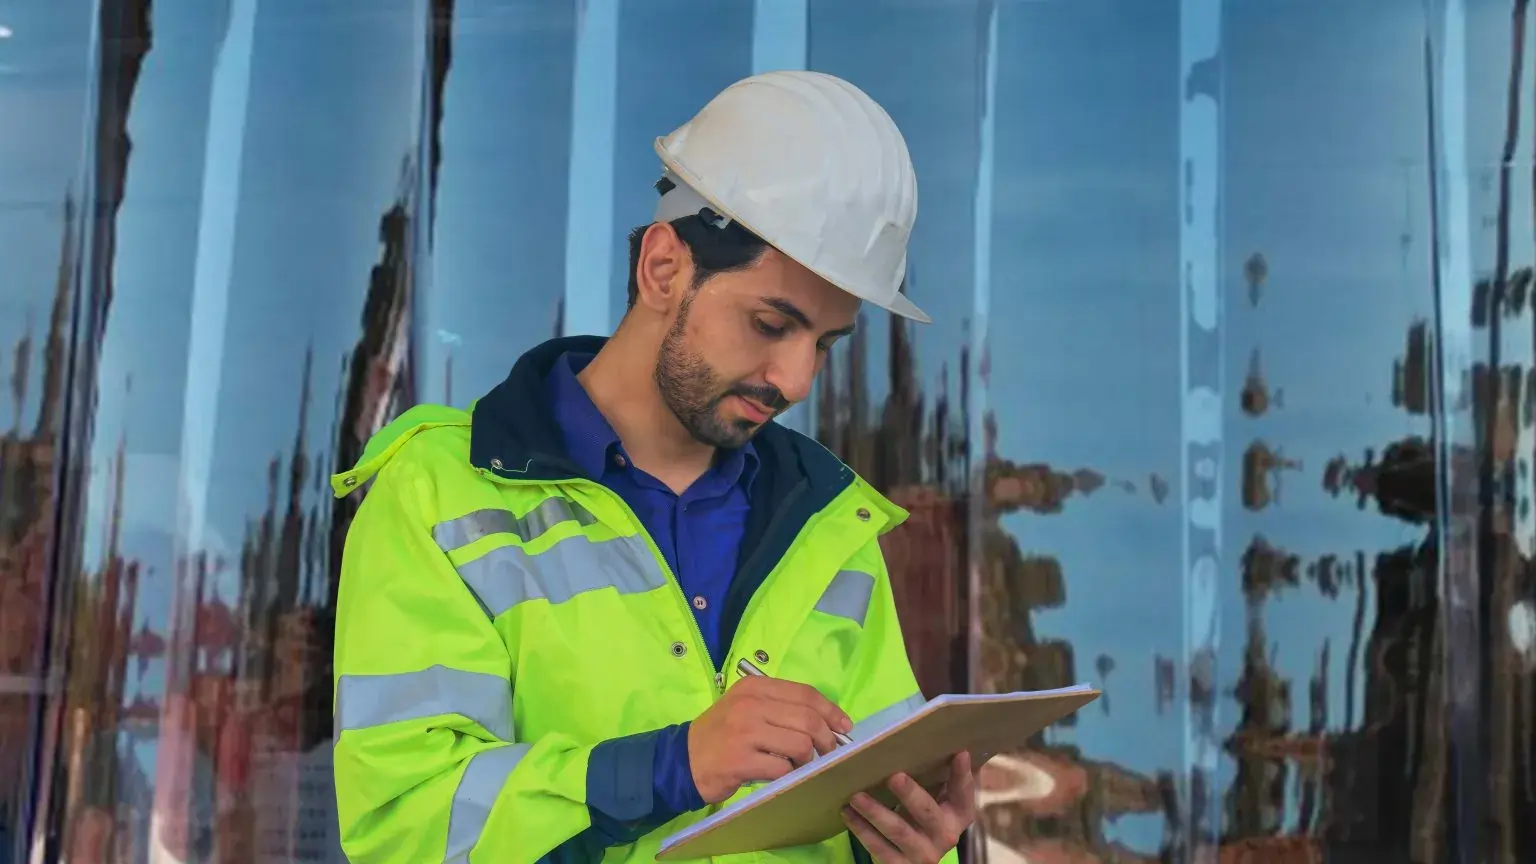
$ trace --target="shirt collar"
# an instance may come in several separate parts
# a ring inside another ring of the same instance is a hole
[[[599,480],[616,467],[613,460],[614,454],[623,454],[623,446],[617,434],[587,393],[577,376],[593,358],[593,354],[570,351],[560,356],[549,373],[548,386],[553,417],[563,439],[568,457],[587,477]],[[719,484],[723,487],[738,483],[749,494],[758,469],[759,459],[752,442],[748,442],[740,448],[719,450],[714,466],[707,475],[712,484]]]

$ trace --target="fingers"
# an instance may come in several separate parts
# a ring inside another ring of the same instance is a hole
[[[852,719],[845,712],[815,689],[804,685],[799,685],[801,692],[806,700],[806,704],[819,714],[830,729],[845,734],[851,731],[853,727]]]
[[[899,812],[886,807],[864,792],[854,796],[844,814],[844,821],[877,861],[898,861],[937,862],[943,854],[957,845],[961,835],[972,820],[971,812],[974,808],[974,789],[969,754],[959,754],[951,761],[951,776],[943,802],[937,800],[908,774],[900,773],[892,776],[887,784],[899,802]]]
[[[814,744],[817,753],[829,753],[838,745],[831,729],[823,716],[810,707],[798,704],[782,703],[768,703],[762,718],[770,725],[794,730],[808,736]]]
[[[819,714],[830,729],[846,734],[852,730],[853,725],[850,717],[841,709],[813,688],[805,687],[803,689],[808,706]]]
[[[740,781],[736,784],[737,788],[748,783],[764,783],[779,779],[793,769],[791,763],[783,757],[763,752],[752,752],[740,757],[738,774]]]
[[[814,710],[833,731],[846,733],[852,729],[851,718],[813,687],[798,682],[769,678],[746,678],[738,685],[751,694],[778,701],[798,704]]]
[[[898,773],[890,778],[887,785],[896,796],[902,808],[921,831],[937,843],[944,841],[951,829],[952,818],[934,797],[910,776],[904,773]]]
[[[974,820],[976,804],[976,785],[971,756],[968,752],[960,752],[952,760],[950,777],[946,785],[944,802],[958,817],[963,823],[968,824]]]
[[[800,683],[776,679],[748,678],[736,686],[740,691],[738,698],[751,700],[757,704],[751,714],[770,724],[800,731],[812,737],[818,754],[830,752],[838,745],[833,731],[846,732],[852,728],[851,719],[842,711],[812,687]]]
[[[878,854],[866,842],[866,849],[879,860],[908,860],[920,862],[938,862],[942,854],[938,846],[916,827],[901,816],[878,802],[866,793],[859,793],[851,799],[850,804],[854,811],[872,826],[893,850],[883,855]]]
[[[902,860],[902,853],[886,839],[874,825],[851,806],[845,806],[842,810],[842,817],[849,829],[858,839],[865,849],[876,862],[896,862]]]
[[[798,766],[813,761],[819,753],[831,752],[838,745],[833,730],[851,728],[851,719],[811,686],[777,679],[746,677],[734,684],[721,701],[701,715],[689,732],[690,755],[700,793],[710,804],[725,799],[744,783],[774,781]]]
[[[805,764],[813,760],[817,754],[814,744],[814,739],[803,731],[765,723],[754,730],[751,737],[751,745],[757,751],[778,756],[789,760],[796,766]]]

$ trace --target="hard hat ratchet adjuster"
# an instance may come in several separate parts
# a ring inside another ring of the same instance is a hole
[[[717,212],[709,202],[670,171],[666,171],[663,175],[664,179],[671,182],[672,187],[659,198],[652,222],[670,222],[689,216],[696,216],[706,223],[720,230],[731,224],[732,219]]]

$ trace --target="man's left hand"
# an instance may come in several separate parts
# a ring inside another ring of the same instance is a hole
[[[855,795],[842,812],[845,823],[874,859],[882,864],[937,864],[943,856],[957,845],[962,834],[975,820],[976,792],[969,753],[961,752],[952,759],[950,776],[937,800],[908,774],[894,774],[886,783],[898,800],[900,813],[886,807],[864,792]]]

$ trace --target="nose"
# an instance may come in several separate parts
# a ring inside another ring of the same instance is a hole
[[[777,388],[785,399],[792,403],[801,402],[808,398],[821,361],[821,353],[812,342],[808,349],[799,345],[786,345],[777,355],[766,376],[767,383]]]

